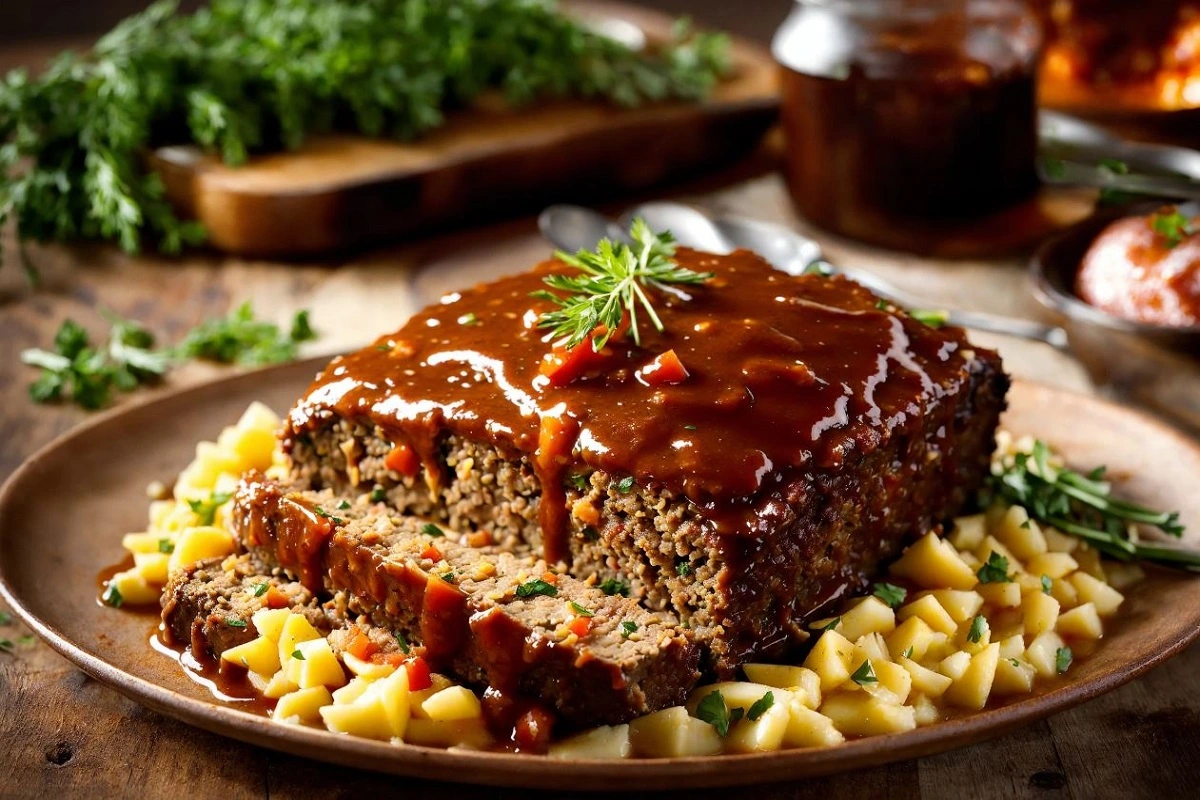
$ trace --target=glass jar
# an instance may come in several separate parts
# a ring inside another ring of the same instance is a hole
[[[909,249],[938,227],[974,220],[1032,196],[1037,186],[1035,164],[1037,141],[1035,76],[1042,34],[1036,15],[1021,0],[797,0],[790,16],[776,34],[772,50],[782,66],[782,121],[787,143],[786,180],[799,212],[815,223],[834,232],[875,243]]]

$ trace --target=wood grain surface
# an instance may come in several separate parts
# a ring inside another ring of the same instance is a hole
[[[169,344],[195,323],[250,298],[262,315],[282,321],[296,308],[309,307],[322,338],[307,352],[331,352],[364,343],[376,334],[397,327],[415,308],[471,278],[521,269],[547,253],[530,218],[318,264],[287,264],[194,253],[179,259],[127,258],[106,247],[35,247],[30,251],[45,273],[45,286],[33,292],[15,265],[16,247],[11,231],[4,232],[0,290],[0,481],[34,450],[85,417],[73,408],[32,406],[25,392],[33,373],[17,363],[22,348],[47,345],[61,320],[70,316],[100,333],[100,306],[143,320]],[[0,653],[0,797],[264,798],[269,797],[422,798],[527,797],[531,794],[387,777],[324,765],[225,740],[151,713],[89,679],[41,644],[21,644],[22,628],[0,626],[0,637],[16,641],[13,654]],[[1193,796],[1200,778],[1200,646],[1120,690],[991,742],[933,757],[825,779],[744,790],[758,800],[881,798],[1168,798]],[[933,302],[1004,313],[1033,314],[1038,307],[1029,295],[1022,259],[937,261],[876,251],[818,234],[831,259],[876,270]],[[750,166],[697,184],[676,187],[669,196],[748,216],[778,220],[805,229],[793,216],[778,178]],[[1028,378],[1086,390],[1087,378],[1076,364],[1038,346],[975,337],[982,342],[1000,346],[1010,370]],[[193,365],[171,374],[170,386],[204,379],[217,369]],[[8,48],[0,60],[36,62],[38,56]],[[546,797],[574,796],[581,786],[547,787]],[[154,396],[153,388],[121,399],[138,403]],[[113,469],[120,469],[120,452],[113,452]],[[112,535],[97,520],[97,535]]]

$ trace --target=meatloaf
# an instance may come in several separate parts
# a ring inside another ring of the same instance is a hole
[[[392,511],[429,517],[453,530],[485,532],[503,549],[530,548],[580,582],[625,587],[646,609],[675,613],[700,642],[703,668],[725,678],[750,657],[775,656],[806,637],[803,622],[830,599],[863,583],[909,540],[963,510],[985,477],[1008,384],[997,353],[970,345],[961,329],[928,325],[841,277],[785,275],[746,250],[723,256],[681,249],[674,256],[680,266],[712,274],[702,285],[648,289],[663,329],[642,322],[639,336],[617,333],[598,352],[589,340],[572,350],[556,345],[538,322],[554,305],[538,292],[547,276],[573,272],[564,262],[550,261],[527,273],[448,295],[366,349],[333,360],[289,414],[283,437],[294,480],[309,489],[382,499]]]
[[[301,578],[304,588],[316,594],[343,592],[375,622],[419,645],[430,664],[476,686],[541,700],[569,724],[612,724],[682,702],[699,677],[699,653],[692,634],[669,612],[650,612],[628,597],[551,570],[540,557],[478,542],[478,547],[458,541],[459,537],[419,518],[399,515],[366,497],[346,501],[326,493],[295,491],[266,479],[245,478],[235,496],[232,524],[238,540],[262,560]]]

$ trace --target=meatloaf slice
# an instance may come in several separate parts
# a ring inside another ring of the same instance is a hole
[[[206,559],[172,573],[162,595],[162,616],[166,633],[177,643],[190,645],[194,654],[218,657],[226,650],[251,640],[258,635],[251,618],[254,613],[271,605],[289,608],[306,616],[319,630],[328,631],[331,625],[330,620],[311,592],[252,554],[243,555]],[[266,582],[270,593],[259,589]]]
[[[309,591],[345,591],[380,625],[420,641],[431,664],[470,684],[538,699],[553,707],[568,724],[615,724],[680,702],[699,679],[699,651],[693,635],[671,613],[647,611],[635,601],[549,569],[544,560],[493,546],[472,547],[425,520],[396,514],[364,497],[342,500],[327,492],[299,492],[264,479],[246,478],[234,497],[233,528],[240,542],[266,560],[299,577]]]

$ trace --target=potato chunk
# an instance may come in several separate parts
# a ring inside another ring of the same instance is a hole
[[[999,658],[999,643],[993,643],[971,657],[968,667],[959,678],[954,681],[944,696],[951,704],[974,710],[983,709],[991,692]]]
[[[898,616],[902,620],[906,620],[912,617],[918,617],[926,623],[933,631],[952,636],[957,631],[957,623],[933,595],[924,595],[900,607]]]
[[[1123,595],[1103,581],[1085,572],[1077,572],[1066,578],[1076,589],[1080,603],[1092,602],[1100,616],[1108,616],[1116,612],[1124,599]]]
[[[961,558],[951,543],[930,532],[906,549],[900,558],[892,564],[890,571],[896,575],[909,578],[921,586],[931,588],[947,587],[964,590],[974,587],[977,582],[976,575]]]
[[[1060,606],[1056,599],[1039,591],[1028,594],[1023,598],[1022,607],[1025,631],[1028,635],[1036,636],[1045,631],[1053,630],[1058,618]]]
[[[867,736],[901,732],[915,728],[916,722],[913,709],[864,692],[832,695],[826,699],[821,708],[821,713],[828,717],[838,731],[844,735]]]
[[[679,706],[659,711],[637,719],[628,724],[632,749],[637,755],[664,758],[714,755],[722,751],[722,739],[712,726],[689,715],[686,707]]]
[[[319,718],[324,707],[331,707],[332,698],[327,688],[323,686],[317,686],[298,690],[280,697],[271,717],[278,722],[293,723],[300,721],[314,721]]]
[[[273,675],[279,668],[278,648],[274,642],[264,636],[259,636],[251,640],[226,650],[221,654],[221,660],[246,667],[250,671],[266,676]]]
[[[780,703],[778,698],[754,721],[745,716],[732,727],[724,741],[724,751],[735,753],[772,752],[780,749],[790,721],[789,708],[791,698],[785,696],[784,702]]]
[[[895,614],[892,608],[874,596],[868,596],[854,605],[851,609],[843,614],[840,629],[841,634],[851,641],[856,641],[862,636],[873,633],[887,634],[896,628]]]
[[[788,706],[789,720],[783,739],[784,745],[790,747],[809,747],[828,746],[844,741],[844,737],[828,717],[800,703],[798,699],[794,699]]]
[[[814,671],[820,678],[821,690],[826,693],[845,682],[850,676],[850,663],[853,652],[853,644],[843,636],[835,631],[830,630],[824,632],[806,658],[803,666]]]
[[[1094,603],[1088,602],[1060,615],[1057,620],[1056,631],[1065,638],[1088,639],[1100,639],[1103,633],[1103,628],[1101,620]]]
[[[821,700],[821,683],[820,676],[812,670],[804,667],[774,664],[745,664],[743,670],[750,681],[766,686],[787,689],[800,698],[803,705],[811,709],[819,707]]]
[[[421,704],[422,711],[430,719],[436,721],[453,721],[478,718],[482,716],[481,704],[477,696],[466,687],[457,685],[445,688],[426,699]]]
[[[597,727],[551,744],[548,754],[550,758],[575,759],[615,759],[631,757],[633,750],[628,725]]]

